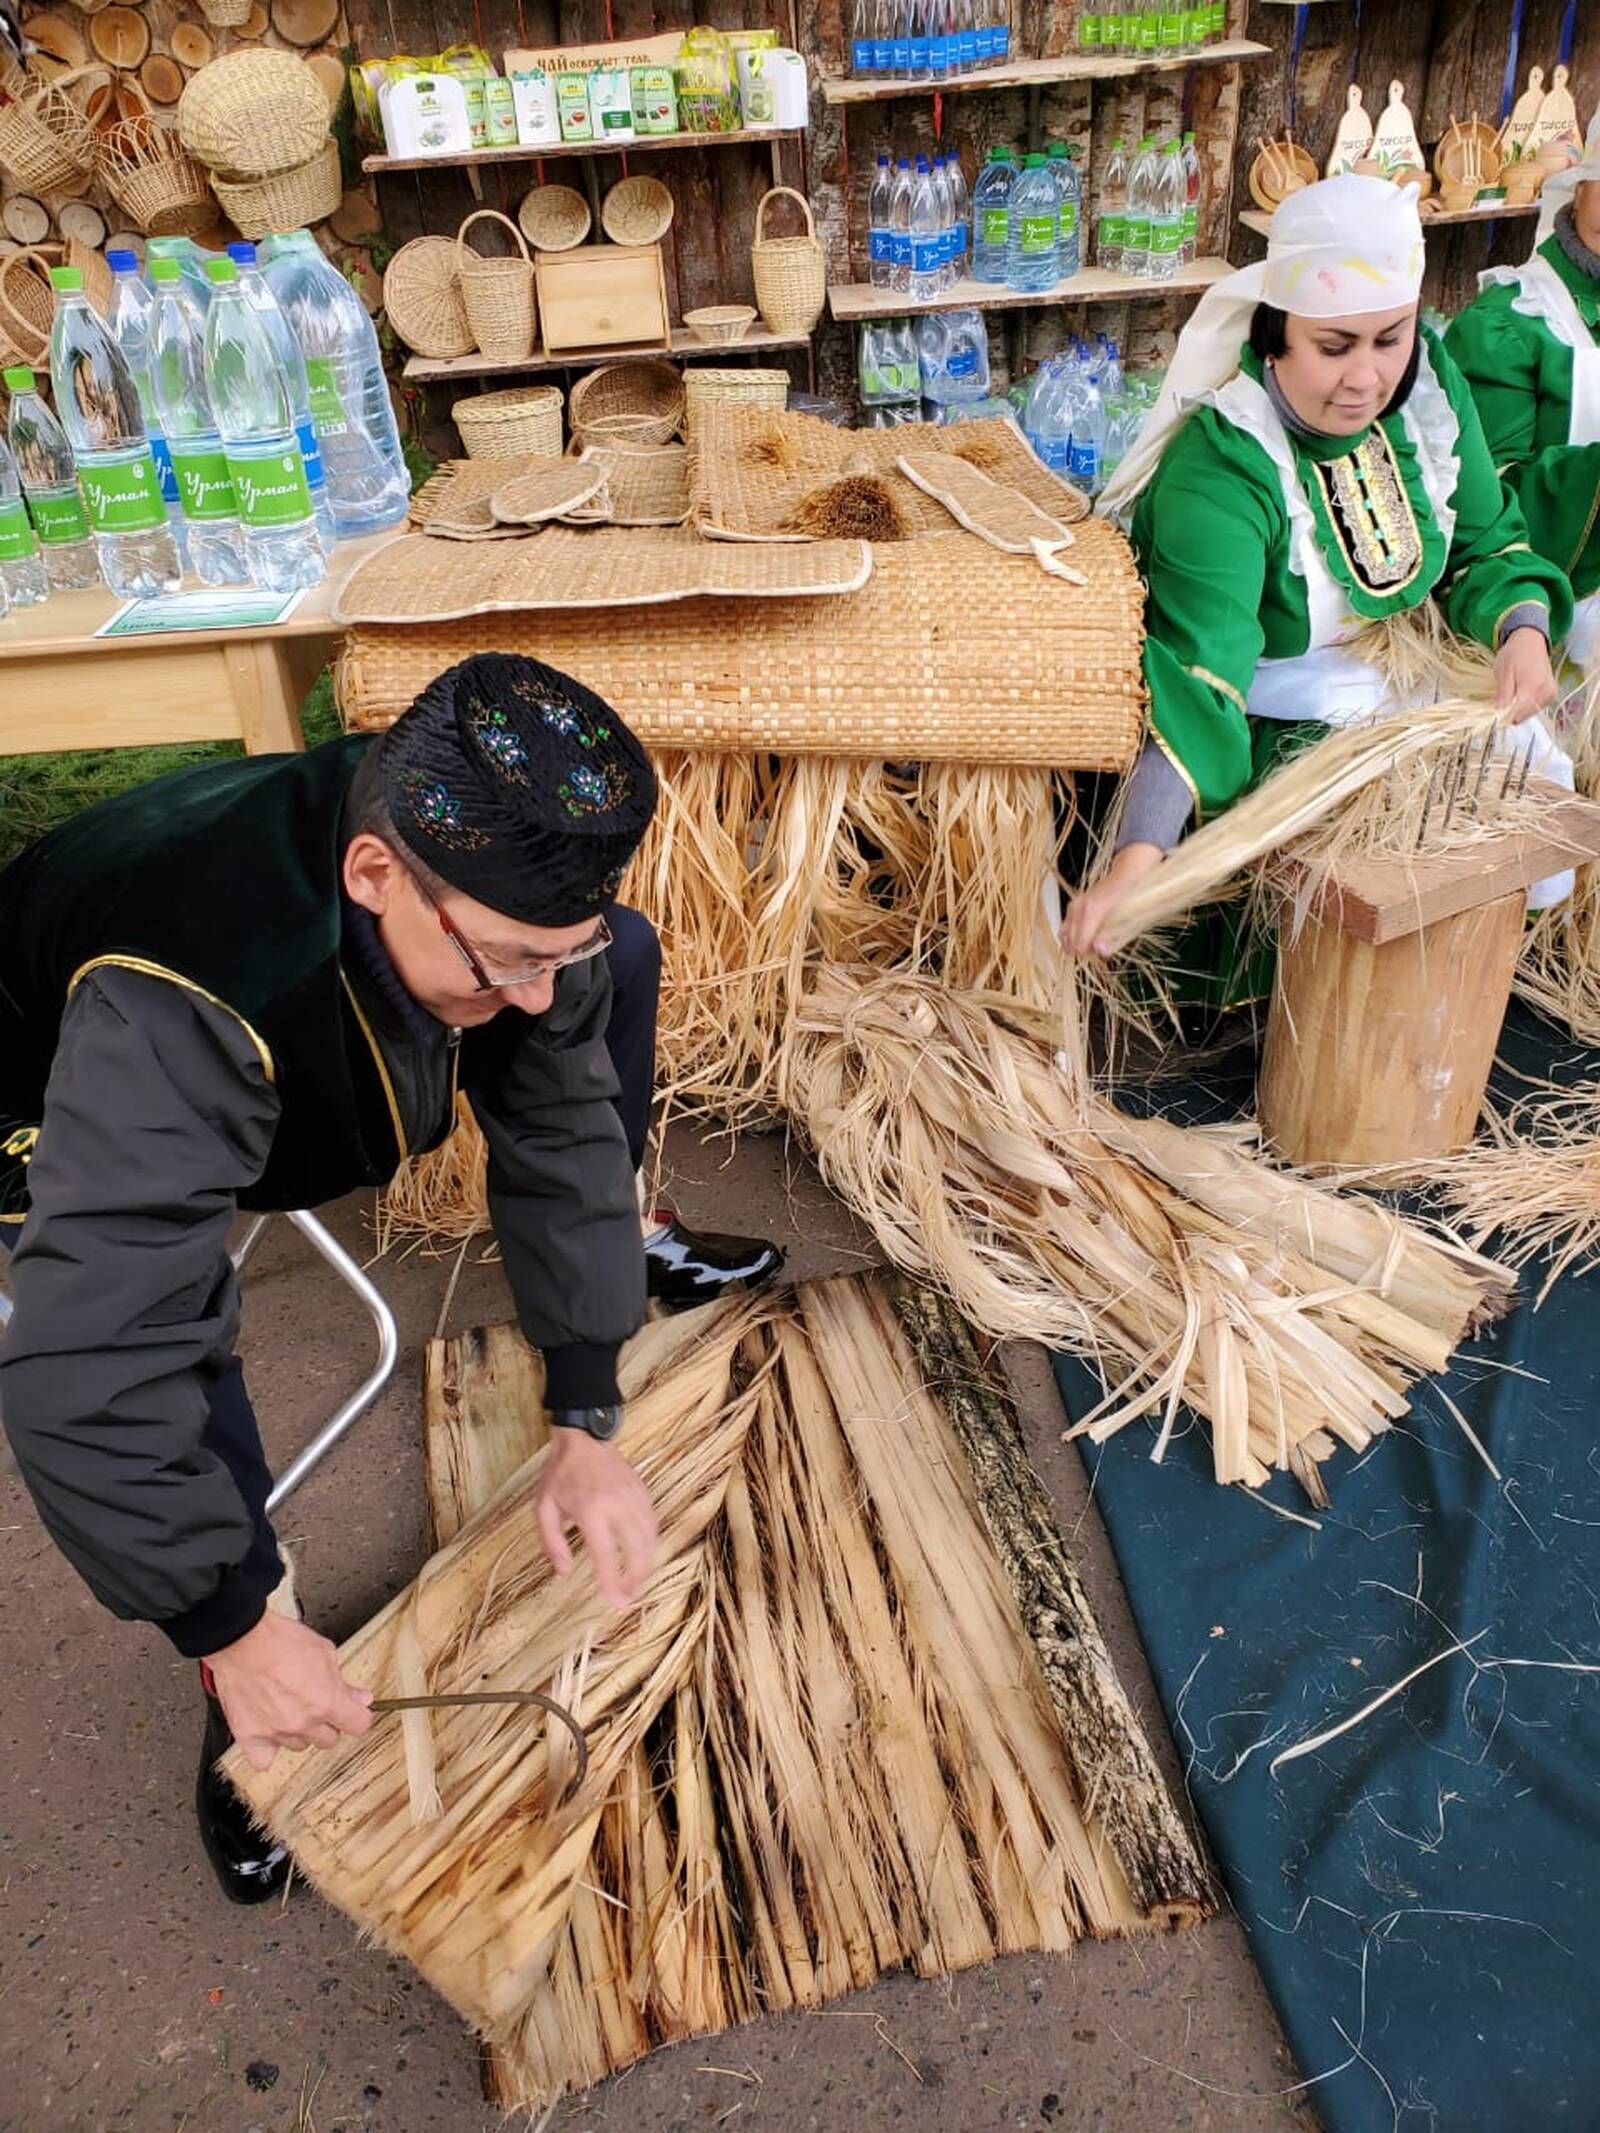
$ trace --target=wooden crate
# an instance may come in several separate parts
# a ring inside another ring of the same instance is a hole
[[[671,338],[661,246],[636,247],[601,244],[536,257],[538,304],[545,348],[549,353],[598,351],[618,346],[671,349]]]

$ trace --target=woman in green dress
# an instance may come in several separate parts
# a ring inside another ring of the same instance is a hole
[[[1565,649],[1589,678],[1600,676],[1600,115],[1597,111],[1582,162],[1547,181],[1543,189],[1536,252],[1522,267],[1491,269],[1480,278],[1481,295],[1452,322],[1444,343],[1469,382],[1493,459],[1523,509],[1532,547],[1568,573],[1578,606]]]
[[[1342,175],[1294,194],[1274,214],[1267,259],[1209,290],[1180,339],[1160,400],[1100,504],[1130,530],[1148,588],[1144,669],[1150,697],[1150,734],[1134,772],[1115,854],[1102,876],[1070,902],[1061,935],[1067,949],[1094,953],[1112,911],[1187,830],[1232,804],[1299,730],[1403,713],[1382,674],[1351,647],[1365,626],[1437,599],[1449,628],[1496,651],[1496,692],[1510,719],[1531,720],[1557,696],[1548,645],[1570,625],[1571,594],[1561,570],[1530,550],[1520,509],[1502,488],[1461,373],[1417,317],[1424,255],[1415,194],[1380,179]],[[1535,766],[1570,783],[1570,765],[1537,726]]]

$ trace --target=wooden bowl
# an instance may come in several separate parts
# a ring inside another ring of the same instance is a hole
[[[1442,187],[1459,186],[1465,181],[1474,144],[1476,148],[1474,190],[1494,185],[1499,178],[1502,162],[1496,131],[1484,121],[1478,120],[1452,126],[1441,139],[1434,157],[1434,166]]]
[[[1280,144],[1271,144],[1271,155],[1257,153],[1250,166],[1248,182],[1252,197],[1259,208],[1270,213],[1290,191],[1296,191],[1316,182],[1319,176],[1318,167],[1308,153],[1297,144],[1291,150]],[[1285,180],[1291,173],[1299,178],[1300,184],[1285,186]]]

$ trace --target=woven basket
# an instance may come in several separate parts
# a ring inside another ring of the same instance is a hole
[[[602,226],[607,236],[616,244],[641,247],[661,242],[671,227],[674,213],[673,197],[665,184],[652,176],[638,175],[623,179],[607,193],[601,209]]]
[[[504,389],[461,399],[450,410],[467,455],[472,458],[506,458],[530,454],[550,458],[561,458],[563,450],[560,389],[548,385]]]
[[[55,301],[48,278],[50,265],[57,262],[54,250],[24,249],[0,259],[0,331],[22,361],[37,366],[47,357]]]
[[[490,361],[519,361],[531,354],[536,326],[536,305],[533,268],[521,231],[507,217],[492,209],[481,209],[468,216],[459,229],[456,242],[456,263],[463,308],[478,348]],[[515,257],[487,257],[466,246],[466,234],[474,222],[492,218],[509,231],[516,248]]]
[[[133,224],[146,235],[197,235],[215,225],[217,204],[203,169],[184,152],[176,135],[151,117],[139,116],[117,123],[100,136],[99,175]]]
[[[199,11],[205,20],[214,27],[225,28],[236,28],[249,18],[252,0],[199,0]]]
[[[573,249],[582,244],[591,229],[592,217],[588,202],[573,189],[556,184],[534,187],[523,199],[518,209],[518,223],[529,244],[543,252],[559,252]]]
[[[822,313],[826,299],[825,255],[816,235],[811,208],[804,196],[790,187],[772,187],[763,197],[756,212],[755,235],[751,255],[756,300],[765,323],[775,334],[809,335]],[[806,234],[799,237],[772,239],[765,236],[767,208],[781,196],[798,202],[805,218]]]
[[[52,82],[38,81],[8,67],[0,84],[9,100],[0,108],[0,164],[23,189],[31,193],[73,192],[94,169],[97,143],[93,124],[69,91],[70,85],[89,76],[107,77],[110,71],[103,66],[88,66],[64,72]]]
[[[688,367],[684,373],[687,433],[692,437],[701,411],[709,405],[726,404],[782,410],[786,408],[790,380],[787,371],[763,368],[736,368]]]
[[[404,244],[391,259],[383,278],[383,303],[389,322],[399,339],[417,355],[435,359],[452,359],[470,354],[476,345],[463,303],[457,272],[455,241],[441,236],[423,236]]]
[[[266,47],[232,51],[198,70],[187,83],[177,107],[178,129],[185,147],[202,165],[235,183],[300,172],[318,156],[328,138],[329,112],[324,92],[298,55]]]
[[[211,183],[222,208],[244,238],[254,240],[307,227],[330,217],[338,209],[343,194],[338,144],[330,137],[311,160],[300,167],[259,180],[233,181],[214,173]]]
[[[104,252],[77,238],[71,238],[66,243],[63,264],[76,268],[83,277],[84,292],[91,306],[103,319],[107,317],[114,288],[114,278],[105,258]]]
[[[733,345],[743,340],[755,322],[757,313],[754,307],[740,305],[701,308],[683,313],[683,323],[698,341],[706,345]]]
[[[685,413],[684,383],[674,364],[641,357],[604,366],[584,376],[572,390],[568,414],[574,438],[597,444],[621,442],[643,445],[666,443],[680,431]]]

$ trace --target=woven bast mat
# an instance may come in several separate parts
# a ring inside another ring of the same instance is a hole
[[[1069,591],[1040,572],[1032,559],[998,554],[954,529],[916,542],[878,545],[871,580],[850,599],[686,600],[647,611],[616,609],[598,631],[590,613],[547,613],[402,627],[359,625],[348,633],[337,665],[338,698],[347,724],[368,730],[389,724],[442,668],[481,649],[521,650],[573,673],[609,700],[648,744],[704,750],[772,749],[797,754],[1103,770],[1126,769],[1137,748],[1145,701],[1140,663],[1142,590],[1127,542],[1102,520],[1082,523],[1071,556],[1090,584]],[[742,550],[684,536],[704,555],[808,555],[807,548]],[[541,559],[558,533],[548,529],[523,546]],[[479,560],[477,550],[458,550],[449,567]],[[404,620],[421,619],[403,584]]]
[[[948,530],[949,518],[941,504],[923,493],[899,471],[897,461],[906,448],[906,430],[842,431],[814,417],[720,404],[707,409],[697,429],[690,470],[694,525],[711,539],[790,542],[816,537],[795,525],[808,502],[835,482],[863,474],[881,483],[901,524],[900,539]],[[996,420],[918,432],[918,453],[966,460],[998,483],[1014,489],[1055,520],[1074,525],[1089,517],[1089,501],[1043,466],[1013,423]]]
[[[707,596],[735,600],[797,600],[858,592],[872,574],[872,550],[863,542],[819,542],[804,548],[732,548],[704,542],[687,529],[575,529],[558,525],[544,528],[535,539],[462,547],[428,534],[400,535],[364,561],[340,590],[333,618],[339,625],[444,622],[487,613],[607,609],[658,605]]]
[[[684,524],[690,509],[687,448],[677,443],[645,447],[611,444],[605,448],[607,508],[598,510],[595,498],[562,515],[570,523],[607,523],[624,526],[671,526]],[[444,463],[411,500],[410,524],[417,531],[452,531],[459,536],[496,527],[489,505],[494,494],[524,475],[538,475],[558,464],[539,454],[503,459],[466,459]]]
[[[341,1649],[346,1677],[381,1694],[541,1689],[573,1711],[588,1732],[589,1772],[573,1794],[567,1736],[525,1712],[483,1707],[380,1721],[367,1736],[254,1773],[232,1756],[227,1771],[323,1893],[390,1951],[406,1955],[492,2046],[497,2100],[538,2111],[668,2043],[790,2007],[815,2007],[906,1964],[927,1978],[1014,1953],[1196,1923],[1211,1908],[1206,1876],[1113,1668],[1000,1381],[983,1368],[961,1319],[914,1284],[854,1276],[649,1325],[622,1358],[631,1458],[651,1489],[661,1525],[661,1560],[644,1600],[618,1614],[601,1606],[587,1554],[559,1581],[545,1563],[530,1508],[543,1432],[539,1367],[514,1328],[480,1329],[429,1353],[428,1467],[439,1550],[416,1581]]]
[[[493,518],[501,524],[517,528],[533,527],[566,516],[592,504],[598,505],[597,517],[609,518],[607,483],[609,463],[601,456],[546,462],[543,466],[520,473],[494,491],[489,503]]]
[[[1042,569],[1080,585],[1086,582],[1081,571],[1061,561],[1061,552],[1074,545],[1074,535],[1065,524],[1047,514],[1017,489],[998,482],[966,461],[947,453],[906,451],[899,455],[897,467],[917,488],[942,503],[957,522],[995,548],[1007,553],[1032,554]]]

